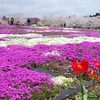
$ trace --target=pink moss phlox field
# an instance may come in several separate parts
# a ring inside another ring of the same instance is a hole
[[[26,34],[27,33],[24,26],[20,26],[10,25],[0,25],[0,34]]]
[[[15,45],[11,45],[6,47],[0,47],[0,70],[3,71],[7,72],[8,71],[12,69],[20,68],[21,67],[25,67],[30,68],[35,66],[36,67],[41,66],[41,64],[52,61],[53,60],[62,61],[70,63],[75,59],[81,60],[84,59],[88,60],[90,64],[90,66],[94,66],[93,61],[95,59],[99,60],[100,58],[100,43],[84,42],[83,43],[77,44],[73,44],[57,45],[52,45],[48,46],[50,45],[39,44],[32,47],[22,46]]]
[[[94,32],[94,33],[91,31],[92,32],[86,31],[72,32],[73,31],[69,32],[61,32],[63,31],[58,32],[50,31],[52,32],[47,32],[43,31],[45,32],[34,32],[38,34],[49,35],[72,35],[74,37],[80,36],[84,36],[93,37],[100,38],[100,33]]]
[[[65,29],[57,27],[49,27],[47,28],[31,28],[31,32],[33,30],[36,32],[34,33],[45,35],[73,35],[74,37],[79,36],[84,36],[95,37],[100,38],[100,33],[98,32],[94,29],[74,29],[68,30],[70,29]]]
[[[12,25],[0,25],[0,34],[26,34],[30,33],[34,34],[35,33],[45,35],[72,35],[73,37],[82,36],[86,36],[100,38],[100,33],[99,33],[94,29],[95,30],[91,29],[72,29],[70,30],[66,28],[66,29],[58,27],[45,27],[41,28],[37,27],[26,26],[18,25],[20,26]]]
[[[0,34],[25,34],[27,32],[25,30],[19,29],[10,29],[12,30],[8,29],[2,29],[4,30],[0,30]]]
[[[7,39],[3,38],[0,38],[0,41],[5,41]]]
[[[52,81],[51,80],[51,76],[46,74],[35,71],[30,70],[25,68],[20,68],[18,69],[12,70],[5,73],[0,74],[0,100],[30,100],[32,97],[35,91],[36,92],[45,92],[41,89],[45,88],[46,91],[50,89],[51,88],[49,87],[54,85]],[[43,85],[45,84],[46,86]]]

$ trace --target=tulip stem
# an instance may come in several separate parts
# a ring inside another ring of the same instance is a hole
[[[96,95],[95,83],[95,80],[93,80],[93,94]],[[95,97],[94,98],[95,100]]]
[[[84,92],[83,91],[83,82],[82,75],[80,75],[80,80],[81,88],[82,100],[84,100],[83,97]]]
[[[83,81],[82,75],[80,75],[80,80],[81,88],[82,100],[87,100],[88,96],[87,92],[88,92],[85,87]]]
[[[93,80],[93,89],[95,92],[95,80]]]

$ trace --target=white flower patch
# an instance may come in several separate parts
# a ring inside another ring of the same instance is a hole
[[[20,38],[33,37],[44,37],[40,34],[37,34],[33,33],[35,34],[0,34],[0,38],[8,38],[6,37],[11,38]]]
[[[70,43],[76,43],[87,42],[85,41],[90,42],[100,42],[100,38],[93,37],[83,36],[76,37],[72,38],[60,37],[54,37],[50,38],[52,37],[49,37],[45,36],[47,37],[43,36],[37,37],[32,37],[32,36],[30,33],[29,35],[28,34],[24,35],[23,36],[19,38],[16,36],[21,36],[19,35],[13,35],[16,37],[12,38],[8,35],[9,38],[5,38],[7,39],[4,41],[0,41],[0,45],[2,46],[5,45],[3,46],[15,44],[16,45],[23,45],[30,46],[38,44],[42,44],[53,45],[60,45]],[[59,55],[59,53],[55,51],[53,51],[48,53],[47,54],[47,55],[50,54],[54,55],[55,54]],[[38,36],[37,33],[36,35],[32,35],[34,36]],[[11,36],[13,36],[12,34]]]
[[[71,78],[67,78],[64,76],[55,76],[57,77],[52,77],[52,81],[56,84],[59,85],[63,85],[67,86],[67,83],[72,83],[74,80]]]
[[[50,52],[44,53],[45,56],[51,55],[55,55],[60,56],[60,54],[57,50],[53,50]]]

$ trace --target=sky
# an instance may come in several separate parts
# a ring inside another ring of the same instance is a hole
[[[21,13],[22,14],[26,17],[35,17],[52,16],[69,16],[73,15],[82,16],[90,15],[90,14],[92,15],[96,13],[96,12],[100,12],[100,0],[0,0],[0,17],[6,15],[4,16],[9,16],[13,14]]]

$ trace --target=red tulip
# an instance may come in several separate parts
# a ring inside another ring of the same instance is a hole
[[[93,68],[89,73],[89,77],[93,80],[95,79],[95,70]]]
[[[98,61],[94,60],[94,65],[100,69],[100,61]]]
[[[88,69],[89,64],[88,61],[84,60],[82,60],[80,64],[76,61],[78,60],[74,60],[73,63],[72,68],[75,74],[79,74],[82,75],[86,73]]]
[[[100,82],[100,76],[96,76],[96,80]]]

